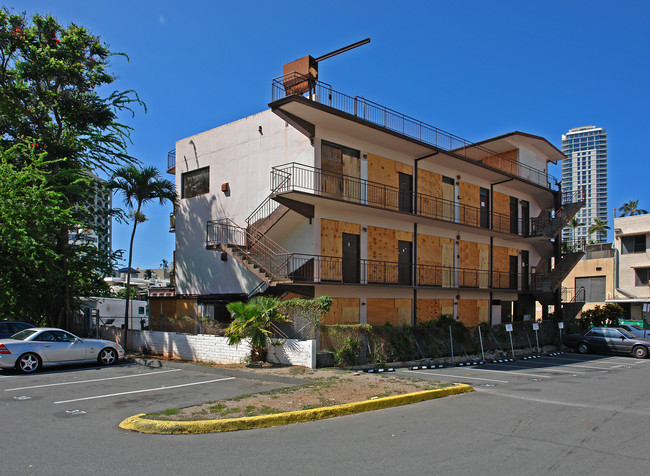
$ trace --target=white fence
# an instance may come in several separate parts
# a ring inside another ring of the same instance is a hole
[[[225,337],[203,334],[195,335],[156,331],[128,330],[127,350],[189,361],[208,362],[223,364],[241,363],[247,361],[252,350],[247,340],[235,346],[229,346]],[[268,347],[267,362],[301,366],[312,368],[316,368],[316,344],[314,340],[280,339],[275,339]],[[101,328],[101,338],[117,341],[123,345],[123,330],[114,328]]]

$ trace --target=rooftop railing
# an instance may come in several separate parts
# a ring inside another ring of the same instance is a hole
[[[272,80],[272,101],[295,95],[306,96],[310,100],[333,108],[390,130],[476,162],[487,168],[511,175],[549,189],[557,185],[558,181],[544,170],[539,170],[506,157],[483,146],[475,144],[467,140],[359,96],[352,97],[332,89],[331,85],[318,81],[314,81],[296,72]],[[295,86],[309,82],[309,92],[302,92],[305,89]]]

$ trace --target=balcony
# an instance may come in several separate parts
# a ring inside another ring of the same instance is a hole
[[[537,185],[550,190],[558,181],[546,172],[515,161],[485,147],[469,141],[359,96],[352,97],[334,90],[326,83],[311,80],[296,73],[290,74],[274,79],[272,85],[272,102],[291,97],[299,97],[317,104],[331,108],[385,129],[444,151],[488,169]],[[305,88],[295,86],[309,81],[309,93],[301,93]]]
[[[528,282],[523,282],[521,274],[497,271],[420,264],[416,265],[376,260],[361,259],[356,262],[344,261],[343,258],[314,255],[292,254],[287,262],[292,271],[288,273],[291,282],[309,284],[345,284],[410,286],[455,289],[480,289],[517,290],[528,289]]]
[[[293,163],[271,168],[271,189],[276,200],[281,193],[298,192],[336,200],[398,212],[410,213],[421,217],[478,228],[527,237],[530,233],[532,220],[524,221],[519,218],[512,218],[508,215],[495,212],[488,213],[476,207],[420,193],[405,193],[398,188],[354,177],[334,173],[302,164]]]
[[[206,249],[219,250],[226,253],[265,282],[272,286],[279,284],[331,284],[386,285],[456,289],[510,290],[515,291],[529,289],[531,279],[527,275],[507,272],[421,264],[414,264],[365,259],[348,260],[338,257],[292,253],[286,251],[267,237],[252,235],[229,220],[225,219],[207,222]]]
[[[177,150],[173,149],[168,152],[167,160],[168,164],[167,169],[167,173],[174,174],[175,174],[176,151]]]

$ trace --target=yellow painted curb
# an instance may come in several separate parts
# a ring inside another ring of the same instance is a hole
[[[277,426],[323,419],[345,415],[392,407],[474,391],[470,385],[458,385],[442,389],[423,391],[346,404],[267,415],[227,419],[191,421],[167,421],[147,419],[143,413],[127,418],[120,423],[120,428],[145,433],[168,434],[195,433],[193,434],[232,431]]]

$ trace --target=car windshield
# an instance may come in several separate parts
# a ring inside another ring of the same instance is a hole
[[[29,337],[37,332],[38,332],[38,330],[32,329],[25,329],[15,334],[10,337],[11,339],[20,340],[25,340]]]

